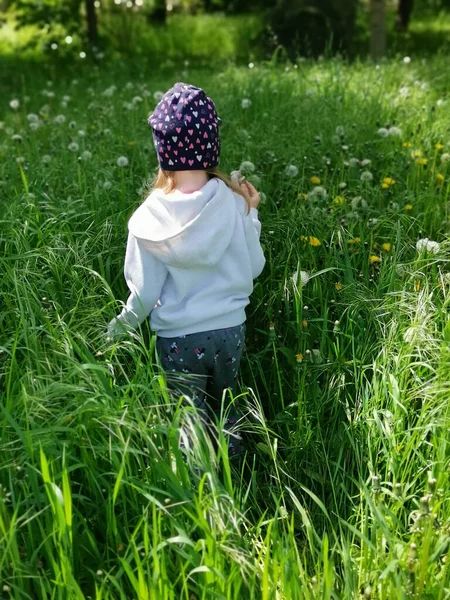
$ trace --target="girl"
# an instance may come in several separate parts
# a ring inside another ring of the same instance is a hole
[[[253,281],[262,271],[265,261],[259,240],[261,229],[257,209],[261,197],[249,182],[235,184],[217,170],[220,148],[218,127],[221,122],[216,113],[213,101],[199,88],[183,83],[178,83],[165,94],[149,119],[159,163],[159,170],[152,192],[130,219],[125,261],[125,278],[131,293],[123,310],[108,326],[108,334],[111,340],[125,331],[138,327],[151,312],[151,329],[157,333],[157,353],[167,374],[180,373],[172,386],[192,397],[196,406],[205,411],[219,411],[227,388],[234,393],[245,333],[245,308],[253,288]],[[225,407],[228,413],[227,430],[235,423],[237,415],[235,407]],[[241,449],[234,437],[229,445],[230,454],[239,454]]]

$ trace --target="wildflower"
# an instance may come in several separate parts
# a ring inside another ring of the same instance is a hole
[[[336,145],[340,143],[340,139],[337,135],[333,135],[335,136],[332,136],[331,141],[334,145]]]
[[[361,242],[361,238],[360,237],[356,237],[351,239],[350,239],[346,242],[351,245],[359,244]]]
[[[402,86],[404,87],[400,88],[400,94],[405,100],[409,95],[409,90],[406,86]]]
[[[387,184],[389,186],[395,184],[395,180],[390,177],[386,177],[385,179],[384,177],[383,183]]]
[[[402,145],[404,149],[410,148],[412,147],[412,143],[410,142],[404,142]]]
[[[301,353],[297,353],[299,354],[296,354],[296,359],[297,363],[299,363],[303,361],[303,355]]]
[[[443,182],[445,178],[443,174],[439,173],[436,176],[438,180],[438,181]]]
[[[111,188],[112,187],[112,183],[110,181],[106,180],[103,184],[103,189],[107,190]]]
[[[355,196],[351,201],[351,205],[353,210],[355,210],[359,207],[363,208],[363,209],[367,208],[367,201],[360,196]]]
[[[23,156],[20,156],[16,157],[16,163],[19,164],[23,164],[25,162],[25,158]]]
[[[422,251],[426,251],[432,254],[438,254],[440,251],[440,247],[439,243],[436,242],[428,239],[429,238],[425,238],[417,241],[416,246],[417,251],[421,252]]]
[[[302,193],[298,193],[297,197],[300,201],[300,199],[306,200],[308,196],[306,195],[308,194]]]
[[[313,185],[320,185],[321,181],[319,177],[315,176],[312,176],[310,180]]]
[[[39,121],[39,117],[38,115],[34,113],[31,113],[27,115],[27,119],[30,123],[34,122],[38,122]]]
[[[337,126],[335,132],[337,136],[343,137],[344,135],[344,127],[342,126]]]
[[[239,169],[240,172],[244,174],[247,172],[253,173],[255,170],[255,165],[250,161],[243,161],[240,166]]]
[[[20,101],[18,99],[14,99],[9,102],[10,109],[16,110],[18,109],[20,105]]]
[[[345,204],[345,198],[342,196],[338,196],[333,199],[333,204],[336,205],[341,205]]]
[[[128,145],[131,147],[132,147],[136,144],[135,143],[134,141],[130,141],[129,143],[128,141]]]
[[[414,150],[413,152],[412,150],[411,157],[414,159],[420,158],[422,156],[422,152],[419,150]]]
[[[86,134],[84,130],[83,131],[82,129],[78,131],[78,136],[81,137],[85,137]]]
[[[390,252],[391,248],[391,244],[389,243],[383,243],[381,247],[384,251],[389,252]]]
[[[50,163],[52,159],[50,155],[43,155],[41,159],[42,163],[46,164]]]
[[[81,159],[84,161],[89,161],[92,157],[92,153],[86,150],[81,155]]]
[[[437,107],[440,107],[444,105],[445,101],[442,99],[438,99],[436,103]]]
[[[401,129],[397,127],[393,126],[395,127],[390,127],[388,131],[389,136],[392,136],[401,137],[402,133]]]
[[[338,282],[335,284],[335,288],[337,291],[341,291],[343,286],[342,285],[340,282]]]
[[[360,160],[356,158],[350,158],[349,163],[350,167],[354,168],[355,167],[359,166]]]
[[[251,100],[247,98],[245,98],[241,101],[241,105],[243,109],[245,109],[249,108],[252,104]]]
[[[301,238],[300,239],[305,242],[307,242],[313,247],[317,247],[321,245],[321,243],[319,239],[313,236],[301,236]]]
[[[309,192],[308,197],[312,198],[317,197],[324,199],[327,197],[327,193],[326,189],[320,186],[315,187]]]
[[[163,98],[164,94],[164,93],[160,91],[156,91],[153,95],[154,100],[157,102],[158,102]]]
[[[372,161],[369,159],[363,159],[361,162],[361,166],[363,167],[367,167],[370,166]]]
[[[138,104],[143,102],[143,101],[142,97],[138,96],[136,96],[132,99],[132,103],[134,104]]]
[[[413,209],[413,205],[412,204],[408,204],[405,206],[405,210],[407,211],[411,211]]]
[[[369,182],[373,180],[373,174],[369,171],[365,170],[367,171],[363,171],[360,177],[361,181],[365,182]]]
[[[387,189],[389,188],[389,184],[388,184],[384,182],[381,185],[382,189]]]
[[[117,88],[114,84],[103,91],[102,95],[108,97],[112,97],[115,92]],[[156,98],[155,99],[156,101]]]
[[[380,263],[382,259],[379,256],[375,255],[371,255],[369,258],[369,263],[372,265],[378,263]]]
[[[64,115],[60,114],[61,115],[57,115],[54,119],[54,122],[57,124],[62,124],[66,121],[66,117]]]
[[[440,143],[436,143],[435,146],[436,150],[440,151],[441,150],[444,148],[444,145]]]
[[[441,156],[441,161],[442,163],[446,163],[450,161],[450,154],[448,153],[443,153]]]
[[[302,327],[304,328],[308,328],[308,324],[307,320],[303,319],[301,323]]]
[[[104,129],[102,133],[104,134],[102,135],[109,136],[111,134],[111,130],[109,128],[105,128],[107,129]]]
[[[79,145],[75,142],[71,142],[68,147],[69,151],[76,153],[79,149]]]
[[[344,190],[347,186],[347,183],[346,182],[343,182],[339,183],[338,187],[340,190]]]
[[[275,329],[275,325],[273,321],[270,321],[269,326],[269,331],[273,332]]]
[[[120,156],[117,160],[117,166],[120,167],[124,167],[128,166],[129,162],[128,158],[124,156]]]
[[[11,140],[17,143],[21,143],[23,140],[22,136],[18,134],[16,134],[12,136]]]
[[[409,64],[411,62],[411,58],[409,56],[405,56],[403,59],[403,61],[405,64]]]
[[[389,134],[389,132],[387,128],[379,128],[377,132],[380,137],[387,137]]]
[[[298,168],[294,165],[289,165],[286,169],[286,175],[289,177],[296,177],[298,174]]]
[[[310,275],[307,271],[299,270],[301,271],[297,271],[292,275],[291,280],[295,286],[296,284],[297,286],[298,279],[300,275],[300,283],[301,287],[303,287],[307,284],[310,279]]]
[[[420,158],[415,161],[416,163],[416,164],[424,166],[427,165],[428,161],[428,159],[424,158]]]

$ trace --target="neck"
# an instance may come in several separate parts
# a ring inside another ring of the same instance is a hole
[[[208,181],[208,177],[206,171],[196,170],[191,171],[175,171],[175,189],[179,191],[187,193],[196,191],[202,188]]]

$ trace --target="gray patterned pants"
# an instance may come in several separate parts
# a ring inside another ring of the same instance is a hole
[[[201,410],[206,419],[210,422],[213,414],[220,415],[222,408],[227,414],[226,430],[231,430],[238,418],[238,412],[235,404],[222,406],[223,397],[226,401],[230,398],[222,393],[229,388],[235,394],[237,377],[245,339],[245,323],[234,327],[190,334],[173,338],[167,338],[157,337],[156,348],[162,365],[166,373],[169,387],[191,397],[196,407]],[[229,442],[229,451],[231,455],[237,455],[243,451],[238,439],[232,436]]]

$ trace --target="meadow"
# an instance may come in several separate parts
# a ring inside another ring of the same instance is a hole
[[[0,143],[1,256],[0,261],[0,597],[22,599],[254,600],[450,598],[450,502],[449,469],[450,384],[449,240],[450,123],[447,58],[439,54],[431,58],[397,57],[376,64],[335,59],[281,64],[275,61],[209,70],[153,64],[148,58],[65,68],[12,64],[2,87]],[[229,461],[224,434],[218,429],[216,451],[189,407],[169,396],[155,362],[154,339],[146,323],[134,336],[113,344],[106,339],[106,326],[128,294],[122,272],[128,218],[141,201],[157,168],[147,119],[160,93],[179,79],[201,86],[212,96],[223,121],[221,168],[228,172],[240,167],[264,194],[260,210],[267,266],[257,281],[248,312],[247,348],[241,371],[239,400],[244,414],[240,427],[248,451],[246,464],[239,469]],[[181,422],[190,429],[193,443],[185,463],[177,445]]]

